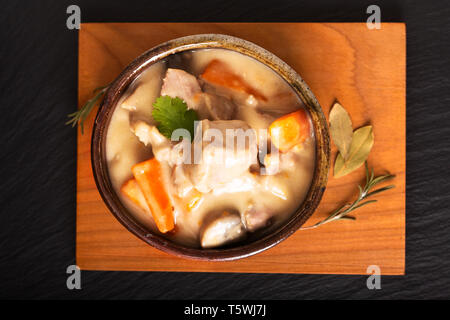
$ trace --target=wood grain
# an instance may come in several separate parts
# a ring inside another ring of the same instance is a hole
[[[395,174],[396,188],[378,196],[379,202],[360,209],[356,214],[357,220],[332,223],[313,230],[299,231],[277,246],[252,257],[232,262],[202,262],[180,259],[152,248],[127,231],[109,212],[97,192],[90,164],[90,137],[93,115],[87,120],[84,136],[78,131],[76,263],[83,270],[129,270],[282,273],[310,273],[365,274],[369,265],[379,265],[383,274],[404,275],[405,253],[405,117],[406,37],[404,24],[384,23],[381,30],[368,30],[364,23],[180,23],[123,23],[119,24],[90,23],[82,25],[79,35],[79,106],[92,96],[92,89],[106,84],[113,80],[129,62],[146,50],[162,42],[185,35],[203,33],[221,33],[237,36],[253,42],[274,53],[295,69],[311,87],[327,116],[335,98],[349,111],[355,128],[371,123],[374,127],[375,143],[368,162],[378,174],[389,172]],[[324,197],[317,211],[306,225],[312,224],[346,201],[352,200],[357,191],[355,186],[364,178],[364,169],[360,168],[350,175],[337,179],[330,178]],[[337,151],[332,146],[333,161]]]

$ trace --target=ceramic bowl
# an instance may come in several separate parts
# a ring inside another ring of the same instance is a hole
[[[250,256],[272,247],[293,234],[315,211],[321,199],[325,189],[328,175],[330,158],[329,135],[326,119],[316,98],[301,77],[283,61],[268,51],[250,42],[231,36],[215,34],[203,34],[184,37],[166,42],[151,49],[135,59],[116,79],[110,86],[105,95],[96,117],[92,135],[91,158],[95,180],[99,191],[104,201],[111,212],[128,230],[153,247],[174,255],[187,258],[214,261],[234,260]],[[220,48],[236,51],[255,59],[272,69],[288,83],[304,103],[310,114],[313,123],[316,142],[316,159],[314,176],[308,193],[304,201],[291,217],[275,229],[261,236],[250,238],[245,242],[223,248],[211,249],[192,248],[173,242],[150,230],[136,220],[123,205],[115,192],[109,177],[105,150],[107,131],[113,112],[121,96],[136,77],[153,64],[173,54],[189,50],[206,48]]]

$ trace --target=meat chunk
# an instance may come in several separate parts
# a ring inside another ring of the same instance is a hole
[[[190,74],[183,70],[179,69],[168,68],[163,83],[161,91],[161,95],[165,95],[169,96],[173,98],[178,97],[184,100],[187,104],[190,109],[196,109],[196,107],[199,103],[202,91],[196,77]]]
[[[213,189],[211,192],[215,195],[220,195],[228,193],[245,192],[251,191],[258,187],[260,181],[260,177],[248,171],[240,175],[225,182],[215,184]]]
[[[213,94],[207,93],[203,93],[202,96],[203,101],[203,105],[199,108],[199,112],[203,113],[203,117],[201,113],[199,117],[203,119],[216,120],[228,120],[232,119],[236,111],[237,107],[230,99]]]
[[[184,100],[187,104],[189,109],[196,110],[200,118],[200,119],[219,120],[228,120],[232,118],[236,110],[235,104],[229,99],[211,93],[203,93],[197,80],[196,77],[182,70],[169,68],[166,73],[161,91],[161,95],[166,95],[173,98],[178,97]]]
[[[193,163],[184,164],[186,172],[194,186],[199,191],[205,193],[209,192],[216,187],[234,179],[242,176],[249,171],[250,166],[257,163],[257,155],[258,151],[255,133],[244,121],[238,120],[226,120],[215,121],[203,120],[197,127],[193,145]]]
[[[184,160],[184,148],[188,149],[191,148],[183,145],[188,142],[182,141],[175,144],[168,139],[160,133],[156,126],[151,125],[141,120],[136,120],[138,121],[131,122],[130,125],[131,130],[138,138],[144,145],[152,147],[152,151],[156,159],[161,162],[167,162],[171,167],[177,164],[181,164]]]
[[[193,188],[193,186],[190,180],[186,175],[185,170],[184,172],[184,167],[180,165],[176,165],[173,169],[172,176],[173,181],[174,189],[178,197],[183,197],[187,195]]]
[[[242,238],[245,234],[245,229],[241,222],[241,219],[238,213],[225,211],[220,216],[216,218],[211,222],[206,225],[202,233],[201,238],[201,244],[203,248],[209,248],[216,247],[236,241]]]
[[[159,132],[155,126],[149,124],[141,120],[137,120],[139,121],[134,121],[130,123],[130,129],[145,146],[151,145],[160,146],[169,144],[169,141],[163,136]]]

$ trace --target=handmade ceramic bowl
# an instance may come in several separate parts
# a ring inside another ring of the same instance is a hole
[[[134,60],[117,78],[110,86],[98,111],[93,130],[91,152],[91,157],[95,180],[99,191],[105,203],[116,218],[131,232],[150,245],[168,253],[187,258],[214,261],[234,260],[250,256],[274,246],[293,234],[313,214],[321,199],[326,186],[329,167],[329,134],[325,117],[317,100],[309,88],[298,74],[284,62],[273,54],[262,48],[250,42],[231,36],[215,34],[201,34],[175,39],[164,43],[149,50]],[[132,81],[151,65],[170,55],[184,51],[205,48],[219,48],[233,50],[253,58],[266,65],[287,81],[304,103],[310,114],[313,123],[316,142],[316,159],[314,176],[308,193],[304,201],[296,211],[289,219],[276,229],[256,239],[251,239],[246,242],[224,248],[206,249],[187,247],[169,240],[150,230],[137,221],[128,211],[121,202],[112,185],[109,177],[105,150],[107,131],[113,112],[120,98]]]

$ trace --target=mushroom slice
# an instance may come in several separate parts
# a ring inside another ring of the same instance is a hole
[[[202,233],[201,238],[201,246],[204,248],[209,248],[221,246],[238,240],[242,238],[245,234],[245,228],[241,222],[240,214],[236,213],[231,213],[225,210],[220,216],[216,218],[211,222],[207,224]]]
[[[252,232],[263,227],[267,226],[271,223],[271,219],[273,215],[273,213],[265,207],[260,205],[250,204],[244,212],[243,215],[244,221],[247,229]]]

